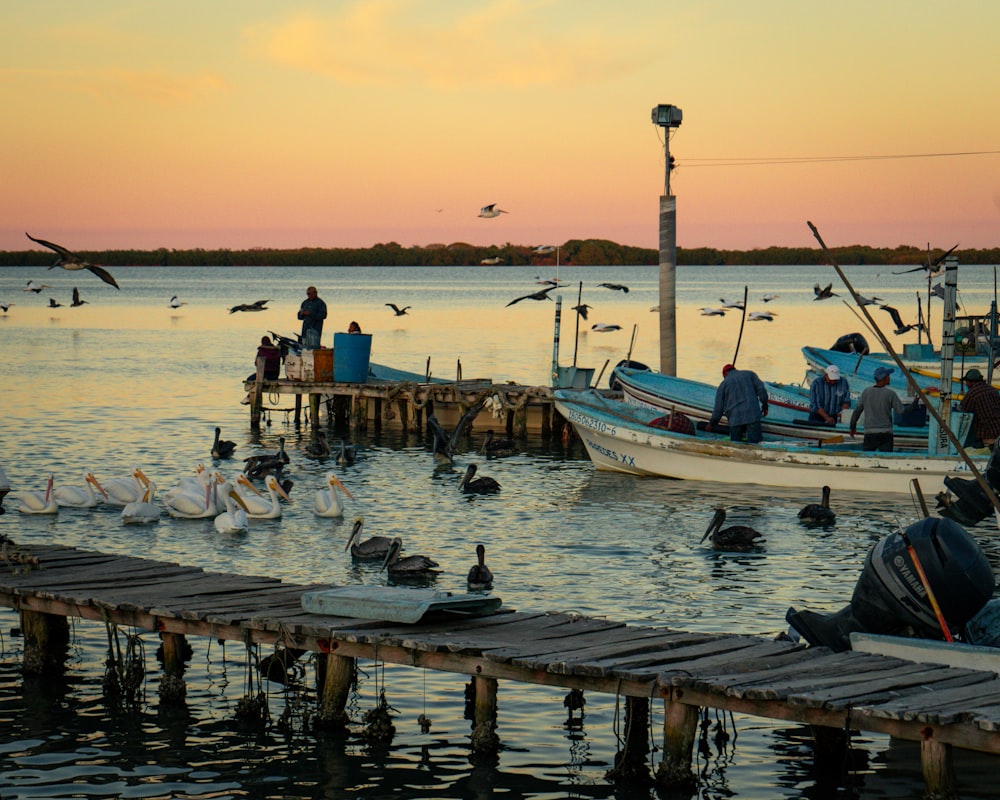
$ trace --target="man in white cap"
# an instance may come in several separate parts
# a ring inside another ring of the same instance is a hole
[[[903,408],[899,395],[889,387],[890,377],[894,371],[893,367],[879,366],[874,371],[874,385],[864,389],[852,414],[850,421],[850,435],[854,437],[859,416],[864,413],[865,417],[863,451],[873,451],[892,452],[894,448],[893,423],[893,413],[902,414]]]
[[[838,421],[843,410],[850,408],[850,388],[847,379],[842,376],[839,369],[836,365],[829,365],[821,375],[814,379],[810,387],[809,422],[833,425]]]

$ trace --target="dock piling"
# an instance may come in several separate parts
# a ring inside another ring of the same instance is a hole
[[[473,675],[472,679],[474,698],[473,722],[471,738],[472,748],[475,753],[482,755],[493,754],[499,751],[500,743],[499,737],[496,732],[497,724],[497,694],[498,682],[495,678]]]
[[[664,702],[664,733],[663,756],[658,768],[655,781],[658,789],[663,790],[689,789],[696,786],[696,778],[692,768],[694,743],[698,728],[699,710],[697,706],[689,705],[667,698]]]
[[[325,656],[325,666],[320,694],[320,705],[317,716],[317,723],[325,730],[346,730],[349,722],[346,710],[351,688],[354,682],[356,673],[356,658],[330,653]]]

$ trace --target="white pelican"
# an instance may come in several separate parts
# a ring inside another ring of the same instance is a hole
[[[118,289],[120,288],[114,278],[102,267],[92,264],[76,254],[57,244],[44,240],[35,238],[26,232],[26,236],[31,240],[57,253],[57,259],[49,268],[61,267],[67,270],[89,270],[103,281]]]
[[[435,569],[440,564],[423,555],[399,556],[402,549],[402,540],[399,536],[392,538],[382,569],[387,571],[390,577],[399,579],[414,578],[433,578],[442,571]]]
[[[249,522],[246,507],[242,498],[230,484],[225,496],[226,510],[216,516],[214,520],[214,526],[219,533],[243,533],[249,530]]]
[[[168,512],[172,517],[181,518],[197,519],[217,516],[220,512],[216,505],[217,483],[214,473],[210,474],[206,472],[206,476],[203,480],[203,488],[196,490],[184,490],[163,499]]]
[[[751,311],[747,317],[748,321],[772,321],[777,316],[777,312],[767,311]]]
[[[15,303],[11,301],[0,302],[0,309],[6,314],[10,306],[15,305]]]
[[[251,518],[274,519],[280,518],[282,514],[282,509],[279,497],[288,502],[292,501],[274,475],[268,475],[265,479],[265,485],[269,493],[268,497],[264,498],[241,472],[234,487],[240,496],[246,509],[247,516]],[[239,486],[248,487],[251,491],[242,491]]]
[[[183,492],[203,492],[210,476],[202,463],[197,463],[195,474],[181,477],[176,484],[165,491],[163,495],[164,500],[176,494]]]
[[[124,524],[144,524],[158,521],[161,515],[161,510],[159,506],[152,502],[156,491],[156,487],[154,481],[149,481],[142,500],[130,503],[123,507],[121,517]]]
[[[492,203],[481,208],[481,210],[478,216],[482,218],[494,218],[499,216],[501,213],[510,213],[497,207],[497,203]]]
[[[726,312],[724,308],[718,308],[704,307],[700,309],[700,314],[704,316],[724,316]]]
[[[29,280],[24,291],[32,292],[36,294],[40,293],[43,289],[48,288],[53,288],[50,286],[45,284],[39,283],[33,280]]]
[[[102,485],[105,491],[107,504],[123,506],[130,502],[140,501],[145,493],[147,479],[141,468],[135,466],[128,477],[105,480]]]
[[[353,497],[343,484],[332,472],[328,472],[326,476],[327,488],[316,491],[314,503],[314,511],[317,516],[326,517],[343,517],[344,505],[337,491],[339,489],[352,499]]]
[[[762,296],[762,301],[765,303],[778,299],[780,295],[776,293],[767,293]]]
[[[351,533],[345,546],[345,550],[350,549],[352,558],[358,560],[373,560],[384,559],[388,554],[392,539],[385,536],[372,536],[362,542],[361,537],[363,525],[363,518],[359,515],[355,520]]]
[[[720,298],[720,304],[721,302],[724,309],[732,308],[733,309],[744,310],[744,300],[736,300],[728,301],[723,298]]]
[[[621,330],[621,326],[617,324],[610,324],[599,322],[591,325],[591,330],[595,332],[611,332]]]
[[[29,514],[58,514],[58,509],[53,490],[54,477],[51,473],[47,480],[47,487],[45,491],[28,491],[19,493],[20,505],[17,510],[22,513]]]
[[[188,304],[184,301],[181,301],[177,295],[173,295],[168,304],[170,308],[176,309],[182,306]]]
[[[6,513],[3,507],[3,501],[10,490],[10,485],[2,466],[0,466],[0,514]]]
[[[107,498],[107,494],[92,472],[87,471],[83,477],[83,482],[82,486],[68,485],[60,485],[55,487],[54,494],[57,504],[62,507],[87,508],[93,508]]]

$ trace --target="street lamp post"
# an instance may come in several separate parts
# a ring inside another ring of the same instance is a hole
[[[677,375],[676,349],[676,279],[675,275],[676,261],[676,198],[671,194],[670,176],[675,162],[669,151],[671,131],[682,124],[682,110],[670,104],[659,104],[652,109],[651,118],[653,124],[664,129],[665,177],[663,194],[660,198],[659,217],[659,301],[660,341],[660,372],[667,375]]]

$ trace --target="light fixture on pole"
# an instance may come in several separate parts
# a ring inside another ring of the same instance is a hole
[[[683,116],[681,108],[668,104],[661,104],[654,107],[651,112],[651,119],[654,124],[664,129],[665,171],[665,183],[664,196],[670,196],[670,176],[673,166],[673,159],[670,155],[669,150],[670,129],[680,127]]]
[[[678,128],[681,124],[683,115],[681,109],[669,104],[661,104],[653,107],[651,114],[653,124],[664,129],[665,174],[664,191],[659,204],[659,322],[660,370],[664,375],[676,375],[677,360],[676,353],[676,279],[675,275],[676,257],[676,200],[670,191],[670,175],[673,168],[673,159],[669,151],[671,129]]]

